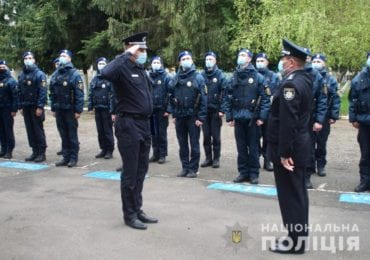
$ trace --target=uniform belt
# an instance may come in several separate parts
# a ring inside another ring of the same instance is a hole
[[[149,115],[145,115],[132,113],[123,112],[119,112],[116,114],[120,117],[130,117],[137,120],[147,120],[151,117]]]

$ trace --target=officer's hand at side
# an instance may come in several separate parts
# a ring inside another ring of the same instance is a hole
[[[195,123],[196,126],[199,127],[203,125],[203,124],[200,120],[196,120]]]
[[[116,115],[112,114],[111,117],[112,121],[115,122],[116,120]]]
[[[357,129],[359,129],[359,123],[357,122],[352,122],[352,126],[356,128]]]
[[[23,110],[21,108],[19,111],[22,116],[23,116]]]
[[[16,116],[17,112],[11,112],[11,116],[14,117]]]
[[[257,126],[260,126],[264,124],[265,123],[261,120],[259,118],[256,122]]]
[[[80,113],[75,113],[75,119],[79,119],[80,117]]]
[[[294,163],[292,158],[290,157],[288,158],[281,158],[281,163],[285,169],[286,168],[289,171],[293,171],[294,169]]]
[[[230,127],[234,127],[235,123],[233,119],[232,121],[228,122],[228,123]]]
[[[333,119],[329,119],[329,124],[335,124],[336,122],[337,121]]]
[[[169,115],[169,113],[168,112],[164,112],[163,116],[166,117],[170,116]]]
[[[322,124],[315,122],[313,126],[313,131],[315,131],[316,132],[321,131],[322,127]]]
[[[176,118],[174,118],[173,121],[174,125],[176,122]]]
[[[219,112],[219,117],[221,117],[221,119],[224,115],[224,113],[223,112]]]
[[[42,115],[43,110],[41,108],[37,108],[35,112],[35,114],[38,118],[39,117]]]

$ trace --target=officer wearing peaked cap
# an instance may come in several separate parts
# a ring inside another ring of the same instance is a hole
[[[43,123],[45,119],[44,107],[47,102],[47,92],[46,77],[44,73],[39,69],[35,63],[35,58],[33,52],[28,51],[23,54],[24,67],[18,78],[19,96],[19,106],[25,123],[29,144],[32,149],[32,154],[24,160],[29,161],[41,162],[46,160],[45,151],[47,146]]]
[[[121,195],[123,215],[125,224],[136,229],[147,229],[146,223],[155,223],[159,220],[148,216],[142,211],[142,193],[145,176],[148,170],[151,139],[151,135],[149,118],[153,110],[153,105],[150,90],[150,80],[147,75],[143,66],[147,58],[147,47],[146,42],[147,32],[142,32],[123,39],[125,49],[124,53],[118,56],[104,67],[101,72],[102,76],[113,83],[116,96],[116,111],[115,132],[118,142],[118,148],[122,158],[123,170],[121,174]]]
[[[308,197],[307,190],[305,186],[305,174],[307,159],[311,149],[307,145],[310,139],[309,132],[310,114],[310,110],[313,97],[311,88],[312,82],[310,76],[303,70],[307,53],[300,47],[289,41],[284,39],[282,55],[281,60],[283,64],[283,71],[284,77],[280,85],[274,94],[268,121],[267,135],[268,147],[274,166],[274,172],[278,198],[283,221],[288,230],[288,235],[287,239],[279,239],[277,244],[272,246],[270,250],[277,253],[285,253],[300,254],[304,253],[305,248],[304,239],[308,234]],[[290,246],[286,246],[288,241]]]

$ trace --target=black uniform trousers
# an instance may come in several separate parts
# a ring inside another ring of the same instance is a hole
[[[168,155],[167,148],[168,150],[167,132],[167,128],[169,124],[169,121],[168,116],[164,116],[162,115],[166,112],[162,110],[155,110],[152,115],[153,122],[154,128],[154,133],[152,136],[152,140],[153,156],[157,159],[162,157],[166,157]]]
[[[325,120],[325,121],[321,130],[315,134],[316,145],[315,156],[317,167],[318,169],[323,168],[325,167],[327,162],[326,158],[327,152],[327,147],[326,149],[328,138],[330,133],[331,127],[328,120]]]
[[[0,134],[1,152],[12,152],[15,146],[14,129],[13,130],[14,123],[14,119],[11,114],[12,112],[10,108],[0,108]]]
[[[313,131],[313,122],[311,122],[309,127],[310,143],[310,152],[308,158],[308,162],[306,170],[306,174],[309,175],[314,174],[316,171],[316,154],[315,156],[316,150],[317,136],[317,132]]]
[[[360,179],[361,183],[366,183],[370,186],[370,126],[364,125],[360,123],[360,125],[357,138],[360,148],[361,156],[359,165],[360,171]]]
[[[217,110],[212,110],[208,109],[208,111],[206,119],[202,126],[203,134],[203,145],[205,153],[206,159],[209,160],[218,159],[220,158],[221,142],[221,133],[222,119],[221,119]],[[212,149],[213,151],[213,158],[212,155]]]
[[[238,154],[237,158],[238,170],[240,175],[248,177],[259,177],[259,170],[260,166],[259,161],[259,150],[260,146],[259,142],[260,138],[260,128],[256,124],[254,119],[250,127],[249,124],[250,120],[235,120],[234,131],[236,142]]]
[[[263,125],[261,127],[261,131],[262,143],[260,147],[260,153],[266,161],[271,161],[271,158],[269,158],[269,154],[267,152],[267,143],[266,139],[267,129],[267,121],[265,121]]]
[[[309,205],[308,195],[305,183],[305,175],[306,167],[295,166],[294,171],[290,172],[282,166],[280,159],[277,153],[278,146],[268,142],[268,153],[272,159],[274,166],[274,174],[279,204],[282,216],[283,223],[287,229],[289,237],[292,238],[295,246],[299,237],[308,237],[308,227]]]
[[[179,154],[182,165],[183,170],[190,172],[197,172],[199,168],[200,154],[200,147],[199,143],[200,133],[200,128],[195,125],[196,117],[194,116],[188,116],[176,118],[176,122],[175,126],[176,130],[176,133],[179,145]],[[189,138],[190,140],[190,155],[189,152]]]
[[[113,152],[114,148],[113,126],[113,122],[111,116],[111,114],[107,108],[95,108],[95,119],[98,136],[98,140],[100,149],[104,151],[106,151]]]
[[[34,154],[45,154],[46,148],[47,147],[45,134],[44,130],[43,123],[45,119],[45,114],[43,109],[41,116],[36,116],[36,111],[37,107],[35,106],[24,106],[22,109],[24,121],[25,123],[27,134],[29,145],[31,147]]]
[[[145,176],[148,170],[149,160],[149,155],[151,143],[151,139],[150,124],[149,120],[137,119],[131,117],[125,116],[123,117],[117,117],[115,124],[115,132],[118,142],[118,147],[122,160],[123,170],[121,174],[121,195],[123,215],[125,220],[130,220],[137,217],[137,213],[141,211],[143,201],[142,197],[142,193]]]
[[[62,141],[62,145],[63,159],[66,161],[74,160],[78,160],[79,147],[78,132],[78,121],[75,117],[75,114],[72,109],[60,109],[55,111],[56,121],[57,127],[61,137]]]

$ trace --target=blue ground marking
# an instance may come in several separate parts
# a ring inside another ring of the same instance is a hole
[[[36,171],[37,170],[41,170],[49,167],[48,165],[44,164],[33,164],[29,163],[13,162],[1,162],[0,165],[0,167],[8,168],[12,168],[28,170]]]
[[[341,194],[339,200],[341,202],[355,203],[370,204],[370,194],[359,194],[347,193],[343,193],[345,194]]]
[[[103,179],[116,180],[120,180],[120,177],[121,173],[117,172],[112,172],[98,171],[94,171],[96,172],[91,172],[87,174],[86,174],[83,176],[94,178]]]
[[[235,184],[218,183],[214,183],[206,187],[209,189],[222,190],[223,190],[236,192],[260,194],[270,196],[275,196],[277,195],[276,188],[274,187],[265,187],[253,185]]]

